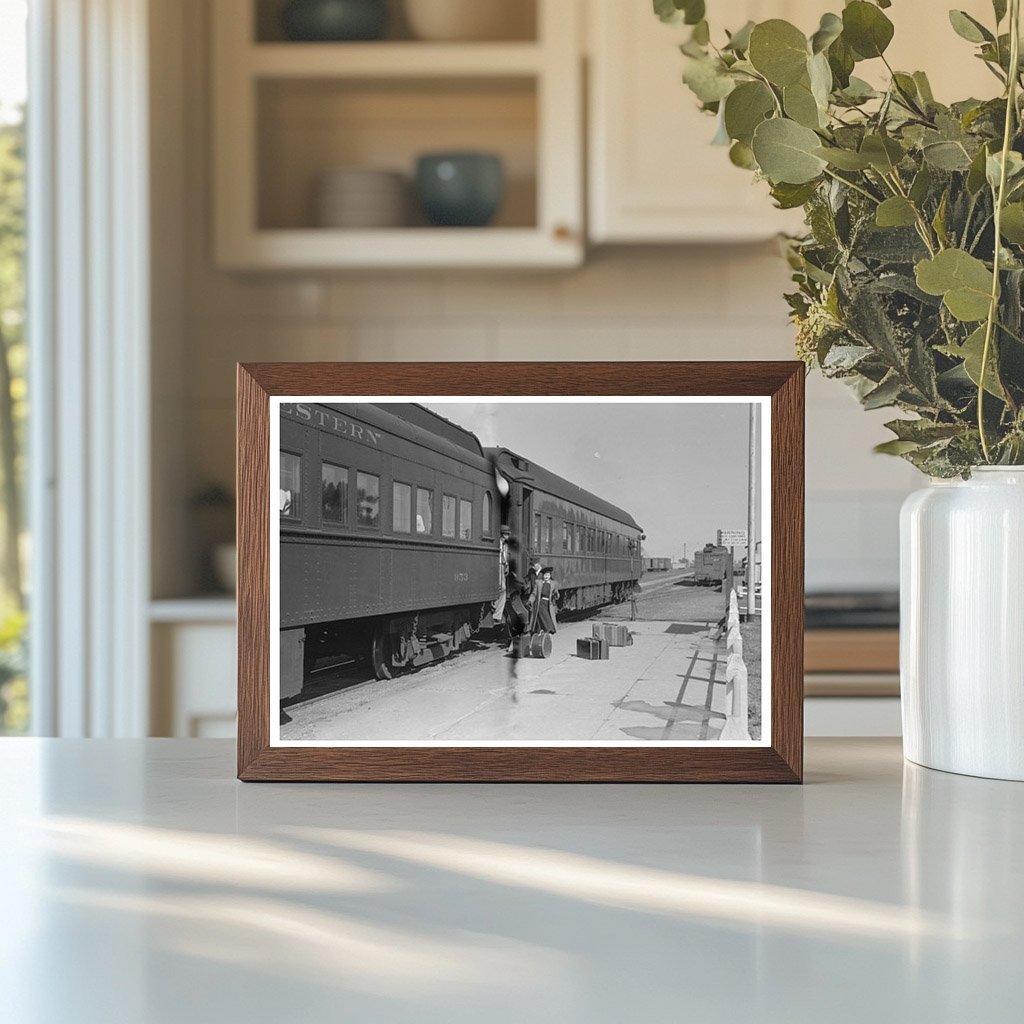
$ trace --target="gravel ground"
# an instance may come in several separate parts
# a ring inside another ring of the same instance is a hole
[[[761,618],[757,617],[750,621],[740,623],[740,632],[743,642],[743,656],[748,672],[748,728],[752,739],[761,739]]]

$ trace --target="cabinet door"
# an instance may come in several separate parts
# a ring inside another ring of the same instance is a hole
[[[689,90],[680,82],[684,61],[677,48],[690,31],[684,26],[665,26],[658,21],[648,0],[587,0],[590,31],[589,231],[592,242],[691,242],[766,238],[780,231],[799,231],[803,221],[798,211],[775,211],[764,185],[730,163],[725,148],[709,145],[716,129],[715,120],[700,113]],[[973,95],[984,97],[998,94],[998,83],[974,57],[972,45],[954,35],[945,7],[930,0],[901,0],[886,11],[897,29],[888,57],[896,68],[928,71],[937,97],[947,102]],[[724,28],[736,29],[749,19],[786,18],[810,35],[825,10],[841,11],[843,3],[824,0],[708,0],[708,14],[714,38],[720,38]],[[967,0],[956,4],[989,25],[993,20],[990,0]],[[880,60],[859,64],[858,74],[878,84],[888,76]]]
[[[593,242],[698,242],[763,239],[782,231],[799,230],[802,220],[798,213],[775,211],[764,183],[755,183],[750,173],[730,164],[727,148],[709,144],[717,129],[715,120],[699,111],[696,101],[680,79],[685,62],[677,46],[687,38],[689,27],[664,25],[655,17],[649,0],[590,0],[590,44],[589,231]],[[732,0],[716,3],[707,4],[714,37],[720,38],[724,28],[737,29],[749,19],[789,17],[807,31],[827,4],[819,0]]]

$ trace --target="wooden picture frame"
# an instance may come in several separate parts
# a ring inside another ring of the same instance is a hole
[[[804,366],[795,362],[483,363],[301,363],[239,364],[237,372],[238,620],[238,778],[244,781],[785,782],[802,782],[803,728]],[[765,516],[770,515],[770,733],[759,746],[702,745],[692,746],[451,745],[447,746],[284,746],[271,744],[271,629],[271,568],[271,399],[304,396],[495,396],[531,398],[561,396],[650,400],[655,396],[751,397],[770,409],[770,492]]]

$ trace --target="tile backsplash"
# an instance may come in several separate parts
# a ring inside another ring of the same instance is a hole
[[[230,481],[233,470],[234,362],[247,360],[710,359],[792,358],[792,332],[781,296],[787,285],[787,268],[770,244],[759,247],[653,248],[599,252],[583,268],[572,272],[443,272],[363,273],[341,276],[244,278],[215,272],[203,258],[189,261],[186,282],[186,345],[190,370],[185,380],[186,458],[193,488],[209,481]],[[897,586],[897,513],[904,496],[917,485],[915,470],[897,460],[872,454],[872,445],[885,438],[885,412],[866,414],[840,384],[808,378],[807,429],[807,577],[809,589],[868,589]]]

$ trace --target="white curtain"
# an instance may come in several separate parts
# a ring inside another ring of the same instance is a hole
[[[32,0],[30,6],[28,171],[29,195],[30,490],[33,549],[30,682],[33,704],[33,731],[44,736],[142,736],[148,725],[148,643],[149,252],[147,0]]]

